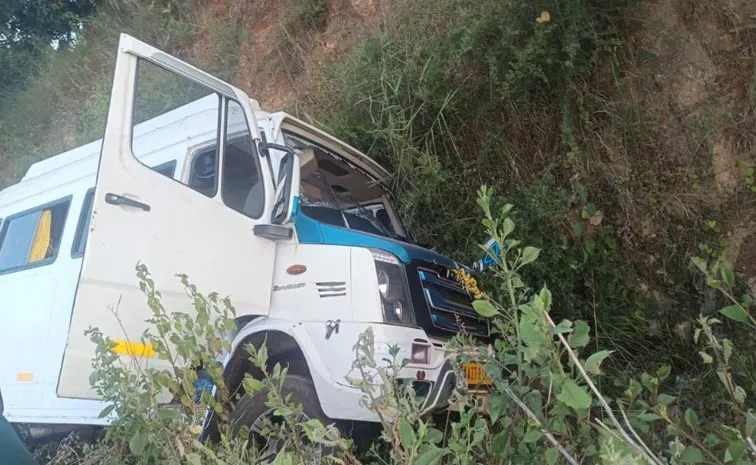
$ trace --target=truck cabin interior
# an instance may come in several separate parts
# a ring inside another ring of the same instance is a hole
[[[300,162],[300,210],[307,216],[323,223],[383,236],[404,239],[406,234],[401,222],[393,209],[389,194],[379,182],[324,148],[296,136],[285,134],[286,144],[294,149]]]

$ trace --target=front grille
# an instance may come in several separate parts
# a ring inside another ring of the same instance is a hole
[[[449,269],[444,266],[417,261],[412,261],[408,266],[407,274],[416,317],[419,325],[425,329],[429,334],[444,335],[451,333],[464,333],[480,337],[487,337],[489,333],[489,327],[487,321],[479,317],[472,306],[472,299],[465,289],[461,284],[450,278]]]

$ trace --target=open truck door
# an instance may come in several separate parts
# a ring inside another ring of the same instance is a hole
[[[117,343],[116,352],[128,356],[154,357],[150,348],[139,343],[151,314],[135,274],[137,262],[147,265],[167,311],[191,312],[191,304],[176,274],[186,274],[202,293],[213,291],[232,300],[238,316],[268,314],[276,242],[253,234],[256,227],[269,223],[275,198],[272,174],[260,161],[258,146],[260,139],[252,101],[240,90],[125,34],[120,37],[107,122],[102,146],[88,237],[57,389],[60,397],[97,398],[88,381],[95,347],[84,332],[95,326]],[[179,179],[172,179],[149,167],[155,148],[164,142],[167,126],[183,132],[197,121],[189,118],[171,126],[160,118],[171,108],[188,108],[198,101],[211,102],[202,109],[210,114],[205,125],[159,150],[175,151],[177,160],[187,157]],[[167,95],[174,105],[158,105],[156,99]],[[173,84],[176,80],[188,85],[189,90]]]

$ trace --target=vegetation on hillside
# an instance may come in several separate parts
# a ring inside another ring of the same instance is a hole
[[[315,63],[320,37],[331,33],[330,24],[348,15],[332,0],[132,0],[102,3],[73,48],[43,54],[36,74],[0,108],[0,186],[16,181],[31,162],[101,137],[118,32],[128,32],[250,91],[261,82],[295,82],[298,93],[288,107],[381,161],[395,174],[392,180],[403,215],[421,241],[467,263],[481,256],[479,244],[498,232],[488,224],[486,232],[478,226],[486,215],[476,204],[476,189],[488,183],[515,207],[509,213],[524,244],[540,249],[539,259],[520,270],[521,280],[538,290],[544,282],[555,298],[550,313],[554,322],[572,321],[554,332],[574,335],[591,325],[590,346],[572,345],[591,353],[614,352],[603,362],[598,389],[610,402],[611,411],[625,425],[617,401],[653,455],[662,454],[672,462],[737,462],[735,456],[748,458],[747,438],[755,424],[750,409],[755,393],[752,373],[754,338],[747,328],[750,299],[737,300],[756,289],[756,5],[744,0],[412,0],[382,11],[378,20],[333,59]],[[540,338],[537,354],[520,332],[507,333],[523,322],[516,305],[498,294],[511,278],[506,271],[483,286],[494,303],[505,339],[520,349],[498,346],[501,356],[514,355],[520,362],[515,381],[495,372],[531,410],[544,414],[536,418],[576,458],[607,454],[618,464],[629,450],[638,451],[625,441],[596,425],[598,419],[617,434],[595,391],[589,390],[560,338]],[[502,400],[501,414],[466,416],[450,427],[455,440],[476,440],[471,427],[481,420],[496,441],[496,458],[525,462],[559,458],[517,404]],[[424,453],[429,436],[419,418],[412,424],[414,439],[409,449],[387,437],[394,463],[408,463]],[[556,395],[568,376],[590,399],[592,408],[575,409]],[[494,443],[446,443],[457,461],[462,450],[491,459]],[[248,54],[252,43],[274,41],[253,67]],[[275,20],[273,35],[260,28],[259,24]],[[534,303],[535,294],[523,292],[526,302]],[[727,307],[724,321],[711,321]],[[553,386],[543,380],[561,373]],[[511,400],[502,384],[497,394]],[[499,434],[511,426],[514,436]],[[541,379],[540,388],[533,388],[534,379]]]
[[[756,414],[748,399],[756,390],[756,382],[742,363],[752,356],[718,332],[723,322],[715,317],[701,316],[696,323],[695,341],[702,364],[718,374],[720,395],[718,417],[702,417],[700,410],[687,407],[667,381],[672,368],[662,364],[650,373],[638,373],[620,386],[603,368],[614,355],[612,350],[594,350],[590,326],[586,321],[555,320],[552,310],[558,298],[545,285],[538,290],[529,286],[524,271],[538,261],[541,251],[520,241],[511,203],[501,205],[484,186],[477,195],[486,232],[505,245],[492,270],[489,290],[473,303],[479,314],[491,319],[497,339],[491,351],[475,356],[493,382],[485,410],[481,398],[456,388],[450,401],[461,409],[460,414],[440,419],[422,413],[423,398],[417,396],[410,384],[399,381],[398,371],[410,361],[398,359],[398,347],[387,348],[391,359],[376,360],[378,352],[369,329],[355,342],[352,384],[362,391],[365,405],[377,413],[382,431],[368,447],[356,448],[353,439],[341,435],[350,426],[339,421],[328,424],[303,415],[302,406],[285,391],[289,364],[269,359],[266,345],[245,347],[257,374],[247,373],[238,392],[226,382],[220,355],[231,348],[225,334],[234,327],[234,306],[214,293],[201,294],[186,276],[179,276],[196,312],[191,315],[166,309],[144,264],[137,267],[137,276],[153,315],[143,341],[155,347],[157,358],[169,362],[166,368],[149,367],[137,357],[127,366],[111,350],[114,343],[95,327],[88,332],[97,349],[90,383],[109,404],[101,415],[118,415],[100,443],[63,442],[49,459],[49,464],[230,464],[253,463],[296,464],[327,463],[349,464],[436,465],[557,463],[650,464],[724,463],[755,464],[756,446],[752,439],[756,424]],[[752,296],[744,295],[742,301],[734,297],[735,276],[730,268],[698,258],[692,261],[709,283],[731,301],[719,313],[749,331],[756,331]],[[240,428],[230,420],[229,407],[243,395],[259,395],[274,413],[260,429]],[[208,408],[218,418],[216,439],[202,443],[197,440]],[[460,335],[449,344],[461,363],[470,362],[474,342]],[[217,389],[216,395],[196,384],[202,378],[210,378]],[[168,393],[180,404],[168,407],[157,401]],[[270,444],[279,446],[271,456]]]

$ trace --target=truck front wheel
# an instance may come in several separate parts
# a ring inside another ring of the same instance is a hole
[[[280,425],[285,423],[284,419],[275,415],[275,409],[267,406],[268,390],[264,389],[251,395],[247,393],[236,403],[231,412],[229,418],[232,429],[234,435],[238,435],[245,426],[249,429],[251,439],[257,447],[262,462],[272,461],[284,445],[286,439],[277,435],[263,434],[263,430],[267,424]],[[294,420],[298,425],[312,419],[317,419],[324,425],[328,425],[334,422],[324,414],[320,406],[315,388],[311,380],[303,376],[297,375],[287,375],[282,384],[280,395],[284,398],[291,393],[291,402],[302,405],[302,411]],[[314,448],[312,463],[321,463],[321,458],[332,453],[333,449],[320,446]],[[300,427],[293,425],[285,425],[289,435],[294,431],[303,442],[308,443],[307,439]]]

